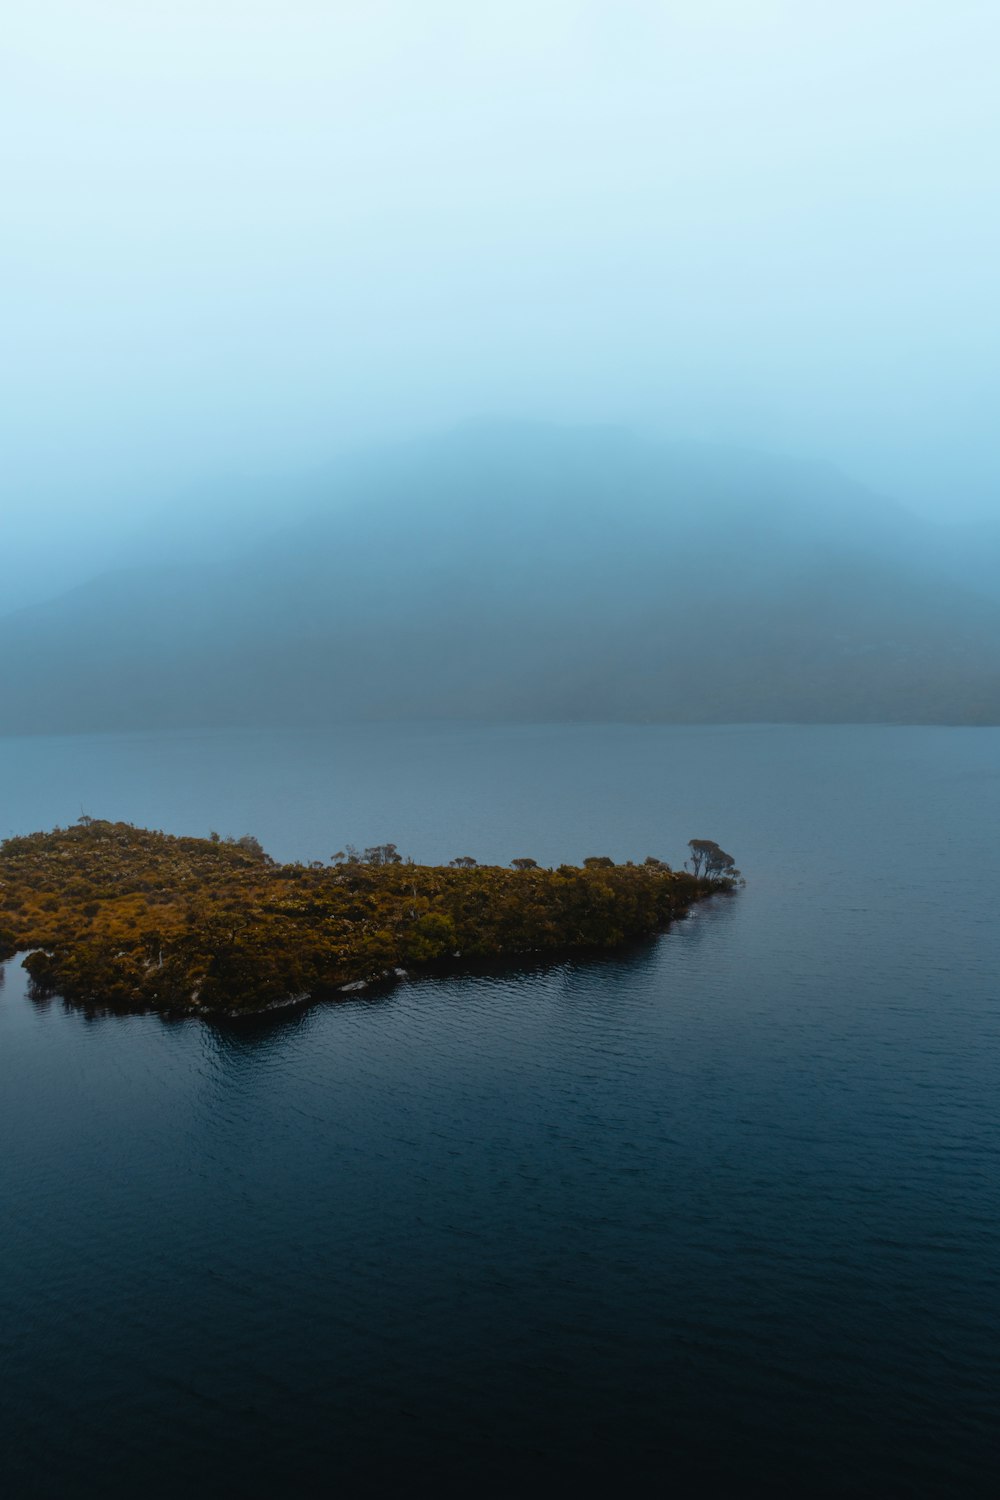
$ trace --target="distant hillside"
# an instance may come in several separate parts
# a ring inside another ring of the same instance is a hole
[[[989,595],[991,572],[983,569],[973,585],[960,549],[942,547],[933,529],[826,468],[755,454],[658,445],[612,430],[475,426],[346,462],[325,478],[322,499],[305,518],[247,542],[234,532],[198,565],[144,566],[102,576],[52,601],[0,619],[0,733],[214,725],[318,724],[339,719],[463,717],[547,720],[1000,722],[1000,599]]]

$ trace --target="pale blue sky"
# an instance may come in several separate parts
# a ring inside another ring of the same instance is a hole
[[[994,0],[742,0],[502,0],[23,0],[5,17],[0,64],[4,201],[2,415],[8,560],[39,528],[85,550],[112,521],[224,474],[297,473],[342,446],[490,414],[626,422],[658,432],[817,454],[923,511],[998,514],[998,211],[1000,5]]]

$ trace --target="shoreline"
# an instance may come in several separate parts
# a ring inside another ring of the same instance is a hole
[[[238,841],[187,838],[86,818],[70,828],[12,838],[0,845],[0,957],[20,952],[35,993],[104,1012],[216,1017],[272,1014],[322,1000],[351,996],[408,977],[455,971],[456,965],[535,963],[560,957],[586,960],[661,934],[696,903],[740,884],[735,866],[701,866],[699,850],[720,850],[710,841],[691,840],[696,872],[675,871],[657,857],[618,865],[604,856],[546,870],[527,857],[514,860],[510,868],[457,859],[447,866],[421,866],[402,859],[391,844],[337,855],[330,865],[276,864],[250,835]]]

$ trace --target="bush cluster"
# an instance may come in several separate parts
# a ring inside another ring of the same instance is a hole
[[[251,835],[238,840],[186,838],[88,818],[73,827],[9,839],[0,845],[0,958],[30,948],[25,964],[38,994],[57,993],[74,1002],[107,1009],[168,1012],[260,1010],[299,996],[318,996],[392,972],[467,959],[494,960],[563,950],[600,951],[661,931],[696,900],[731,886],[732,881],[672,870],[659,860],[617,866],[605,856],[549,870],[522,856],[509,868],[478,865],[466,855],[443,867],[403,862],[390,844],[330,864],[276,864]]]

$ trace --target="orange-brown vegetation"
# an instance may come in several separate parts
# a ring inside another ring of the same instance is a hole
[[[662,930],[697,900],[735,884],[675,871],[657,860],[619,866],[604,858],[550,870],[520,858],[517,869],[475,865],[467,856],[446,867],[403,863],[389,844],[331,866],[274,863],[251,837],[237,842],[172,836],[123,824],[85,819],[71,828],[11,838],[0,845],[0,958],[32,949],[25,961],[36,990],[97,1007],[127,1011],[197,1012],[262,1010],[301,996],[318,996],[404,968],[413,970],[455,960],[496,960],[563,950],[602,951]]]

